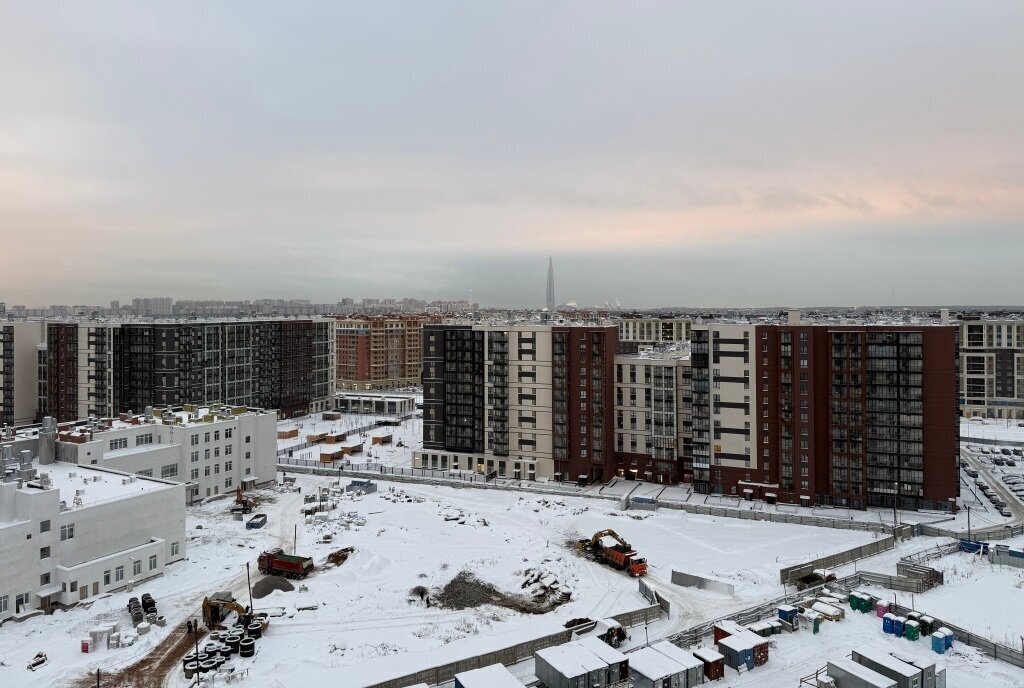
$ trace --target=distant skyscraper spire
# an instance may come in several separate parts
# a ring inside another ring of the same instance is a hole
[[[555,288],[553,262],[551,257],[549,255],[549,262],[547,280],[546,304],[549,312],[554,312],[556,303],[555,298]]]

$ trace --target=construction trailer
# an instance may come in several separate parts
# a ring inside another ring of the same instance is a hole
[[[751,647],[752,666],[760,666],[767,663],[769,658],[769,640],[748,628],[730,620],[724,620],[715,625],[713,629],[713,637],[716,644],[726,637],[734,636],[742,638],[748,641]],[[729,659],[729,655],[723,651],[720,646],[719,651],[726,655],[727,659],[726,664],[738,669]],[[735,651],[742,643],[732,643],[732,650]]]
[[[836,688],[896,688],[895,681],[869,668],[848,659],[828,660],[827,669],[827,676],[831,678],[835,684]]]
[[[590,652],[574,644],[566,644],[536,651],[534,655],[536,677],[549,688],[605,688],[605,678],[607,674],[607,665]]]
[[[922,673],[923,688],[945,688],[945,669],[938,670],[936,664],[933,660],[920,659],[906,656],[898,652],[890,652],[891,655],[907,664],[920,669]]]
[[[646,647],[630,653],[629,671],[633,681],[634,688],[684,688],[686,679],[686,668],[674,660],[652,648]]]
[[[721,638],[717,643],[718,650],[724,657],[726,665],[740,672],[748,671],[754,669],[754,644],[749,637],[739,634],[734,634]]]
[[[629,661],[626,655],[594,636],[590,636],[571,644],[578,646],[594,655],[607,665],[605,686],[613,687],[628,684],[629,678]]]
[[[708,681],[714,681],[724,677],[725,657],[712,648],[702,647],[693,651],[693,655],[704,664],[704,674]]]
[[[651,648],[674,660],[686,668],[686,679],[682,688],[693,688],[704,683],[704,664],[691,653],[673,644],[666,639],[651,646]]]
[[[897,688],[924,688],[923,673],[921,669],[897,659],[881,648],[868,647],[852,651],[851,657],[854,661],[875,671],[895,681]]]
[[[485,667],[455,674],[455,688],[523,688],[523,684],[510,673],[501,663]]]

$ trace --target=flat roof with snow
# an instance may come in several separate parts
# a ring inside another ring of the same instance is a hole
[[[854,650],[854,653],[904,677],[911,678],[922,675],[921,669],[910,665],[894,657],[885,650],[874,647],[866,647],[866,648]]]
[[[574,644],[588,651],[609,665],[621,663],[627,661],[626,655],[594,636],[589,636],[578,641]]]
[[[653,681],[657,681],[667,677],[686,672],[686,667],[664,654],[650,647],[646,647],[629,654],[629,669]]]
[[[689,652],[673,644],[666,639],[651,646],[651,648],[672,659],[688,669],[702,667],[703,663]]]
[[[566,644],[538,650],[535,654],[563,676],[572,678],[585,675],[592,671],[599,671],[605,669],[607,665],[590,652],[578,646]]]
[[[454,679],[464,688],[523,688],[523,684],[519,681],[501,664],[494,664],[489,666],[456,674]]]
[[[828,668],[835,667],[859,679],[868,685],[874,688],[890,688],[894,685],[895,681],[881,674],[850,659],[841,658],[828,661]],[[840,678],[829,674],[834,679]]]
[[[76,496],[80,498],[82,507],[101,501],[137,495],[142,493],[174,488],[174,484],[155,479],[61,462],[45,465],[34,464],[40,477],[47,475],[50,480],[50,489],[60,490],[60,500],[64,502],[68,509],[78,508],[75,504]],[[40,485],[40,479],[27,482],[28,485]]]

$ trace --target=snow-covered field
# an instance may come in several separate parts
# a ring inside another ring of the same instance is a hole
[[[359,436],[351,434],[340,446],[347,446],[361,441],[363,452],[350,457],[353,463],[371,463],[391,467],[411,467],[412,452],[422,447],[422,418],[408,418],[396,426],[384,426],[367,430]],[[309,416],[278,422],[278,431],[298,430],[298,437],[278,440],[278,450],[287,449],[305,443],[307,435],[317,433],[351,433],[355,429],[364,427],[389,417],[360,414],[342,414],[339,420],[324,420],[320,413]],[[321,449],[335,445],[317,445],[308,448],[294,451],[292,459],[319,460]],[[392,434],[394,441],[391,445],[372,445],[372,437]],[[405,446],[397,447],[399,440]]]
[[[377,494],[341,498],[327,523],[306,522],[299,512],[304,495],[321,486],[338,485],[338,479],[298,475],[303,494],[268,489],[261,494],[269,523],[262,531],[247,531],[227,513],[228,499],[190,509],[188,561],[169,567],[168,576],[140,585],[132,595],[151,592],[169,623],[128,648],[81,655],[78,641],[103,620],[119,619],[127,625],[127,592],[97,599],[91,606],[0,627],[0,683],[15,686],[62,686],[98,668],[111,672],[130,664],[167,637],[170,628],[197,615],[204,594],[227,589],[246,602],[245,563],[253,563],[253,582],[261,578],[254,565],[259,550],[279,544],[290,552],[297,525],[298,552],[316,558],[318,570],[293,592],[274,592],[254,605],[275,612],[255,660],[232,660],[238,668],[248,668],[251,685],[289,686],[340,685],[356,687],[555,632],[570,618],[597,618],[646,606],[633,578],[580,557],[570,543],[607,527],[616,530],[650,561],[649,582],[670,599],[673,616],[649,626],[650,640],[781,593],[778,568],[870,541],[873,534],[700,516],[667,509],[656,512],[618,512],[615,501],[383,482]],[[506,594],[538,592],[538,578],[556,592],[571,591],[571,601],[541,615],[493,605],[454,609],[438,607],[437,592],[464,570]],[[725,580],[737,586],[735,598],[669,584],[672,568]],[[809,634],[793,646],[797,665],[821,665],[831,646],[814,650],[804,644]],[[349,545],[356,551],[338,568],[324,565],[328,553]],[[32,674],[24,664],[39,650],[47,651],[51,664]],[[182,672],[174,670],[167,686],[187,686]],[[412,589],[424,586],[434,602],[429,608]],[[847,651],[857,644],[828,627]],[[344,525],[342,515],[351,512],[366,520]],[[788,661],[776,650],[772,663]],[[321,542],[328,532],[333,542]]]

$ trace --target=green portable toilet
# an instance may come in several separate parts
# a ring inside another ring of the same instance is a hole
[[[859,597],[858,593],[851,591],[848,598],[849,603],[851,610],[857,610],[859,607]]]
[[[905,626],[904,633],[905,636],[908,640],[915,641],[919,640],[920,636],[920,627],[918,621],[908,621]]]

